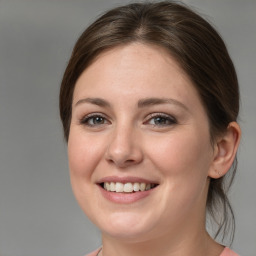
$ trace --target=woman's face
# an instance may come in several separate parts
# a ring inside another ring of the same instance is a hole
[[[156,236],[161,236],[169,232],[177,235],[180,230],[186,231],[194,230],[195,226],[204,226],[205,207],[208,187],[208,173],[211,168],[214,157],[212,146],[210,141],[209,126],[206,112],[195,89],[190,80],[177,63],[166,51],[156,46],[150,46],[138,43],[134,43],[112,49],[102,54],[82,73],[75,86],[72,109],[72,116],[68,146],[71,182],[74,193],[81,207],[91,220],[108,236],[129,239],[141,240]]]

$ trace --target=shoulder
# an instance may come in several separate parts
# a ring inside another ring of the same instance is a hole
[[[223,251],[220,256],[239,256],[239,255],[227,247],[223,250]]]
[[[97,255],[100,250],[101,249],[98,249],[94,251],[84,256],[97,256]]]

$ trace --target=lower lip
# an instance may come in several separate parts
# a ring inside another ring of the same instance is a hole
[[[143,199],[144,198],[148,197],[155,189],[155,188],[145,191],[142,191],[130,193],[124,193],[126,192],[120,193],[108,191],[103,188],[99,185],[100,190],[103,196],[103,197],[112,202],[120,204],[128,204],[136,202]]]

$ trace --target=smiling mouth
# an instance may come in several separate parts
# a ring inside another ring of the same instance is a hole
[[[111,192],[122,193],[132,193],[146,191],[150,190],[158,186],[158,184],[150,183],[143,183],[145,182],[140,183],[134,182],[136,183],[126,182],[128,183],[114,182],[104,182],[99,184],[101,187],[107,191]]]

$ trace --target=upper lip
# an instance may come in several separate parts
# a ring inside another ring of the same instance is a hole
[[[129,183],[138,183],[155,184],[159,184],[158,182],[151,180],[139,177],[132,176],[128,177],[129,176],[124,177],[116,176],[109,176],[102,178],[97,181],[98,184],[108,182],[112,182]]]

